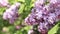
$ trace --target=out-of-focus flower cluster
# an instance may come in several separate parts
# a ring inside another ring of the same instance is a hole
[[[48,1],[49,3],[47,3],[47,0],[38,0],[35,2],[34,8],[32,10],[31,14],[29,14],[29,16],[25,20],[26,23],[30,25],[36,25],[36,24],[40,24],[38,25],[38,31],[41,32],[42,34],[45,34],[46,32],[48,32],[49,29],[54,26],[53,25],[55,25],[57,21],[59,21],[60,20],[60,17],[59,16],[60,16],[60,0],[50,0]],[[47,4],[46,3],[47,3]]]
[[[18,17],[18,10],[20,6],[20,2],[19,4],[18,2],[10,6],[10,8],[6,9],[6,10],[3,15],[3,19],[8,20],[9,20],[9,23],[13,23]]]
[[[9,0],[0,0],[0,7],[10,7],[10,5],[8,1]]]

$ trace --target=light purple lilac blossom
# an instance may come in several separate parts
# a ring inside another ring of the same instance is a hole
[[[48,32],[49,29],[53,27],[53,25],[55,25],[58,20],[59,22],[60,18],[59,15],[60,17],[60,1],[59,3],[60,0],[49,0],[49,2],[46,6],[45,3],[47,1],[43,0],[37,0],[35,3],[35,5],[33,9],[32,10],[31,14],[29,14],[29,15],[25,20],[26,23],[32,25],[40,24],[38,26],[38,31],[42,33],[44,33]],[[59,18],[58,19],[58,17],[59,17]]]
[[[8,0],[0,0],[0,7],[10,7]]]
[[[20,3],[16,2],[18,3],[13,4],[15,5],[10,6],[10,8],[6,9],[6,10],[3,14],[3,19],[8,20],[9,20],[9,23],[14,23],[14,22],[18,17],[18,8],[20,7]]]

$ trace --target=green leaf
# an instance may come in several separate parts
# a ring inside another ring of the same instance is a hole
[[[9,4],[14,4],[15,0],[9,0]]]
[[[23,28],[28,31],[29,30],[33,27],[31,26],[27,26]]]
[[[25,5],[23,4],[21,4],[19,11],[19,13],[23,13],[23,12]]]
[[[59,26],[58,28],[59,23],[55,25],[48,33],[49,34],[55,34],[59,28]]]
[[[0,9],[0,15],[2,15],[4,11],[4,10],[7,8],[3,7],[1,8]]]

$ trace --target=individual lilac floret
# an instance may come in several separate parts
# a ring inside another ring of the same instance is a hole
[[[17,4],[12,5],[10,8],[5,11],[3,15],[3,19],[8,20],[9,20],[9,23],[13,23],[18,17],[18,8],[20,7],[20,3],[15,3]]]
[[[8,0],[0,0],[0,7],[10,7]]]

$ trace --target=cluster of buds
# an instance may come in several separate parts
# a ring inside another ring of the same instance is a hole
[[[18,10],[20,6],[20,3],[16,2],[18,3],[13,4],[15,5],[10,6],[10,8],[6,9],[6,10],[3,15],[3,19],[5,20],[9,20],[9,23],[13,23],[18,17]]]
[[[37,0],[35,3],[35,5],[33,9],[32,10],[31,14],[29,14],[29,15],[25,20],[26,23],[30,25],[34,25],[39,24],[38,27],[38,31],[42,33],[40,34],[46,34],[50,28],[52,28],[57,22],[58,21],[60,20],[60,4],[59,0],[49,0],[49,3],[48,4],[44,4],[46,3],[46,0]]]

